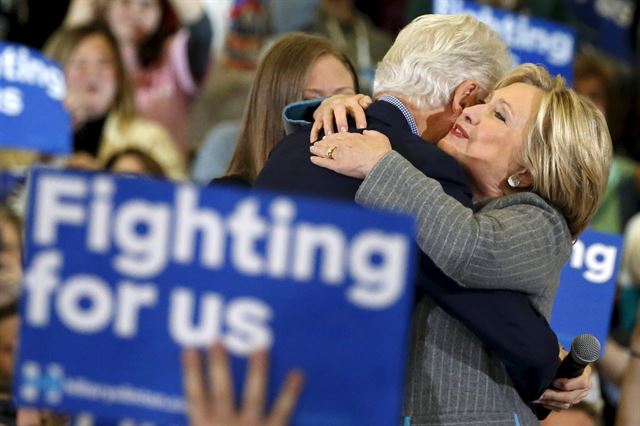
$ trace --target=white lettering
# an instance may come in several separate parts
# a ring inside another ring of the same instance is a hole
[[[259,216],[259,205],[257,199],[251,198],[243,200],[237,204],[235,209],[228,219],[228,228],[232,236],[232,258],[234,265],[239,271],[248,275],[260,275],[263,271],[263,260],[256,251],[255,243],[267,233],[267,223]]]
[[[27,294],[26,305],[26,319],[29,324],[36,327],[45,326],[49,323],[50,315],[50,299],[59,279],[58,275],[59,269],[62,265],[62,257],[59,252],[53,250],[49,250],[37,254],[27,268],[23,281],[24,289]]]
[[[43,88],[50,98],[61,101],[65,97],[66,89],[64,75],[61,69],[57,66],[35,56],[32,56],[30,50],[24,47],[6,46],[0,53],[0,80],[4,80],[8,82],[25,84]]]
[[[224,259],[224,250],[225,232],[221,217],[214,210],[202,210],[197,205],[198,192],[195,187],[186,185],[177,189],[176,202],[176,220],[174,252],[174,257],[177,262],[188,263],[194,259],[195,241],[197,232],[202,232],[200,253],[203,265],[212,268],[220,267]]]
[[[586,279],[595,283],[603,283],[607,281],[613,276],[617,251],[616,247],[603,245],[605,244],[596,243],[591,245],[586,252],[585,261],[587,268],[583,275]]]
[[[56,300],[56,311],[62,322],[79,333],[94,333],[102,330],[109,325],[113,310],[113,302],[110,287],[98,277],[91,275],[75,275],[67,280],[59,290]],[[89,301],[89,306],[81,307],[82,300]]]
[[[255,299],[249,298],[239,298],[233,300],[229,305],[226,311],[226,323],[228,327],[228,332],[224,338],[225,345],[228,350],[236,355],[247,356],[256,350],[261,349],[270,348],[273,340],[272,332],[266,323],[271,319],[273,315],[271,309],[265,304]]]
[[[405,268],[409,248],[407,238],[400,235],[387,235],[377,231],[368,231],[358,235],[352,243],[350,261],[352,275],[355,279],[354,285],[347,290],[347,298],[358,306],[371,309],[383,309],[393,304],[402,294]]]
[[[111,233],[111,228],[110,219],[112,211],[112,206],[111,201],[114,190],[112,179],[105,176],[98,176],[93,182],[93,189],[94,197],[90,209],[90,218],[88,228],[88,239],[87,244],[88,248],[97,253],[106,253],[110,247],[110,242],[109,237]]]
[[[344,251],[346,243],[343,233],[337,228],[333,226],[320,226],[301,223],[296,229],[296,237],[295,241],[296,245],[294,251],[295,255],[293,270],[293,277],[298,280],[303,281],[309,281],[315,273],[314,268],[316,264],[315,259],[316,250],[319,250],[322,255],[323,261],[320,271],[321,278],[329,284],[338,284],[344,280],[344,270],[345,262]]]
[[[10,116],[17,116],[21,114],[24,109],[24,105],[22,96],[22,92],[16,87],[6,87],[4,88],[0,87],[0,113]]]
[[[585,279],[597,284],[601,284],[610,280],[615,272],[615,263],[618,249],[614,246],[608,246],[600,243],[596,243],[586,246],[582,240],[577,240],[574,245],[569,264],[571,268],[580,270],[586,268],[582,274]]]
[[[267,254],[268,252],[267,267],[267,271],[272,277],[279,278],[284,277],[287,271],[287,260],[289,256],[288,249],[291,237],[290,226],[295,214],[295,207],[292,202],[284,198],[280,198],[275,200],[271,205],[270,212],[273,219],[273,224],[268,241]]]
[[[125,281],[118,286],[118,300],[117,313],[114,328],[115,335],[127,338],[133,337],[137,334],[140,311],[143,307],[154,307],[157,301],[157,290],[154,284],[137,284]]]
[[[223,303],[221,297],[216,294],[210,293],[205,293],[201,298],[200,303],[199,320],[198,324],[194,324],[195,312],[194,314],[195,297],[194,293],[190,290],[186,288],[178,288],[172,292],[170,301],[169,324],[170,334],[175,341],[184,346],[204,346],[209,345],[216,341],[220,332],[220,327]]]
[[[86,218],[84,209],[79,203],[63,202],[62,197],[68,197],[78,199],[85,197],[87,192],[86,182],[82,179],[77,179],[72,176],[49,176],[39,180],[36,189],[36,206],[34,230],[34,238],[37,243],[43,245],[52,245],[56,243],[58,238],[58,225],[63,224],[82,226]]]
[[[120,272],[137,278],[147,278],[158,274],[167,266],[168,236],[170,220],[170,211],[166,204],[148,202],[140,200],[133,200],[120,207],[116,214],[114,235],[116,243],[123,251],[114,258],[114,267]]]

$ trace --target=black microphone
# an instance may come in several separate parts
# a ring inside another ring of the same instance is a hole
[[[600,343],[596,337],[590,334],[582,334],[574,338],[571,345],[571,349],[569,353],[563,360],[557,370],[555,378],[574,378],[582,375],[587,365],[598,360],[601,347]],[[543,419],[548,415],[550,411],[543,407],[539,407],[537,411],[538,418]]]
[[[599,357],[601,346],[597,338],[590,334],[581,334],[574,339],[571,345],[570,353],[564,358],[557,371],[556,378],[574,378],[580,376],[588,364],[597,361]]]

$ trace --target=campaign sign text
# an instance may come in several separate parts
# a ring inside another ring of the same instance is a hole
[[[270,395],[272,399],[289,369],[301,368],[305,375],[305,386],[293,423],[299,425],[348,425],[395,424],[400,412],[413,263],[412,221],[406,216],[369,211],[354,205],[326,203],[222,188],[205,188],[138,178],[37,169],[30,180],[26,243],[26,268],[23,283],[21,339],[15,391],[20,405],[33,405],[71,413],[89,412],[100,418],[142,419],[163,424],[184,423],[185,402],[182,393],[180,359],[181,347],[207,347],[221,340],[234,358],[236,389],[241,387],[246,356],[264,346],[271,350]]]
[[[0,147],[29,150],[52,154],[68,154],[71,149],[71,125],[70,116],[63,106],[66,89],[64,73],[58,64],[37,51],[21,45],[12,43],[0,42],[0,130]]]
[[[552,75],[561,74],[570,84],[572,81],[573,65],[575,45],[575,31],[569,27],[541,19],[523,15],[511,13],[484,5],[479,5],[471,1],[461,0],[433,0],[433,13],[444,14],[468,14],[483,22],[498,32],[511,51],[516,64],[529,62],[544,65]]]
[[[560,284],[552,314],[551,325],[562,345],[566,348],[570,348],[573,338],[582,333],[588,333],[597,337],[601,344],[603,353],[608,332],[615,291],[617,275],[621,256],[622,237],[591,230],[582,233],[574,245],[571,258],[561,273]]]

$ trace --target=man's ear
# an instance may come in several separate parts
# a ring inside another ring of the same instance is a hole
[[[464,80],[454,91],[452,102],[452,109],[455,115],[459,116],[464,108],[477,104],[477,96],[479,89],[479,85],[476,81],[470,80]]]

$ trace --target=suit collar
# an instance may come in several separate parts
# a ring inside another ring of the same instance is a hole
[[[399,99],[393,96],[386,95],[379,98],[380,101],[384,101],[390,103],[398,108],[402,113],[410,128],[412,133],[417,136],[420,136],[415,118],[412,114],[408,107]]]
[[[366,111],[366,115],[390,127],[398,129],[402,129],[408,132],[412,133],[412,129],[402,111],[395,105],[389,102],[381,100],[376,100]]]

